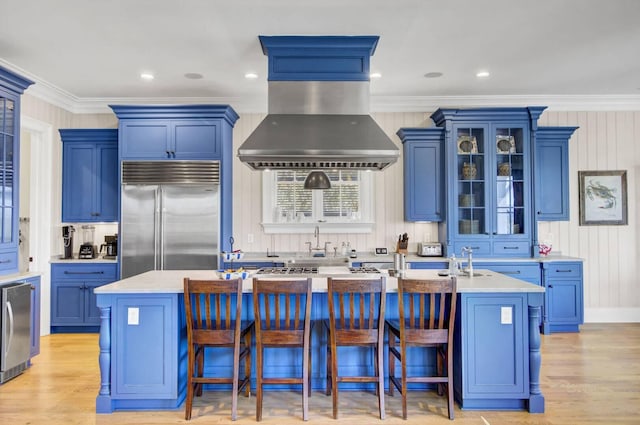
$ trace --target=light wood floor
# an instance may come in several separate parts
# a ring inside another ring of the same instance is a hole
[[[461,425],[537,424],[542,425],[640,424],[640,324],[586,324],[580,334],[556,334],[543,336],[542,350],[543,356],[541,386],[546,399],[546,413],[533,415],[523,412],[463,411],[456,408],[454,423]],[[42,337],[41,354],[34,358],[33,366],[22,375],[0,387],[0,423],[8,425],[24,424],[41,425],[177,424],[181,423],[202,424],[230,423],[230,395],[225,392],[209,392],[195,401],[192,421],[183,420],[184,410],[154,412],[119,412],[109,415],[98,415],[94,413],[99,380],[97,335],[60,334]],[[429,393],[413,392],[409,399],[409,420],[400,419],[401,410],[400,397],[386,397],[386,424],[452,424],[447,418],[445,400]],[[378,423],[376,398],[373,394],[342,391],[340,395],[340,421],[355,425]],[[301,396],[296,393],[276,393],[265,394],[263,424],[301,424]],[[337,422],[331,418],[331,398],[318,391],[310,400],[310,424],[329,424]],[[255,424],[255,399],[240,396],[238,424]]]

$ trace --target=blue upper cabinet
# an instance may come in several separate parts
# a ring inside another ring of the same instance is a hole
[[[404,215],[405,221],[416,222],[424,221],[429,222],[439,222],[444,220],[444,173],[443,158],[444,130],[440,128],[402,128],[397,133],[403,144],[404,178]]]
[[[120,160],[160,160],[165,159],[188,160],[202,160],[221,159],[223,140],[230,140],[229,136],[238,116],[229,105],[187,105],[161,106],[111,106],[120,121]]]
[[[34,83],[4,68],[0,67],[0,212],[2,219],[0,223],[0,274],[18,272],[18,230],[19,208],[19,167],[20,129],[20,98],[26,88]]]
[[[63,146],[62,206],[62,222],[118,222],[118,129],[60,129]]]
[[[539,127],[537,133],[535,151],[535,184],[534,188],[536,217],[538,221],[569,221],[569,168],[568,143],[571,136],[578,127]]]
[[[445,129],[445,168],[447,192],[447,219],[440,225],[439,236],[446,248],[446,255],[460,254],[463,247],[471,247],[477,255],[493,257],[529,257],[533,255],[536,228],[532,205],[533,201],[532,188],[533,175],[532,150],[538,119],[545,107],[518,108],[439,109],[431,117],[437,125]]]

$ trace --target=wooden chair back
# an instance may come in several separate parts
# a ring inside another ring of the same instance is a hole
[[[303,342],[309,340],[311,316],[312,284],[311,278],[298,279],[253,278],[254,317],[256,324],[256,340],[265,346],[302,346]]]
[[[242,313],[242,279],[224,280],[197,280],[184,278],[184,293],[187,324],[187,333],[190,343],[205,345],[230,345],[239,342]]]
[[[399,308],[400,340],[412,345],[448,344],[453,347],[453,327],[455,318],[457,282],[455,277],[450,278],[423,280],[400,278],[398,280],[398,302]]]
[[[335,345],[356,345],[381,343],[384,330],[384,317],[386,294],[386,278],[382,276],[375,279],[353,279],[349,278],[341,279],[328,278],[328,298],[330,333],[332,339],[335,338]]]

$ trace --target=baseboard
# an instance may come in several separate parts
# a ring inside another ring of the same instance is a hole
[[[640,322],[640,308],[585,308],[584,313],[584,318],[586,323],[619,323]]]

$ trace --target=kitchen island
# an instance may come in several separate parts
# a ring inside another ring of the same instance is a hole
[[[100,390],[96,402],[96,412],[103,413],[125,410],[176,409],[183,403],[186,392],[187,350],[185,316],[183,306],[183,278],[216,279],[216,271],[181,271],[151,271],[97,288],[97,303],[101,312],[100,349],[99,361],[101,374]],[[540,352],[539,326],[545,288],[489,270],[475,270],[478,276],[458,278],[458,301],[454,350],[454,379],[455,397],[462,409],[526,409],[532,413],[544,412],[544,398],[539,388]],[[369,275],[352,275],[346,267],[320,267],[317,274],[311,275],[314,291],[312,318],[317,321],[327,318],[327,277],[361,277]],[[322,326],[316,326],[312,333],[312,389],[325,390],[326,337]],[[290,374],[292,369],[300,366],[298,358],[293,351],[291,356],[280,355],[265,358],[265,374]],[[371,368],[371,359],[360,352],[348,352],[341,356],[341,366],[359,373]],[[389,276],[387,280],[387,318],[397,317],[397,278]],[[243,317],[253,317],[251,294],[252,280],[247,279],[242,283],[245,294]],[[209,372],[227,375],[232,363],[231,355],[216,356],[216,366]],[[434,360],[414,354],[410,362],[421,371],[434,367]],[[436,278],[437,270],[407,270],[404,275],[410,278]],[[385,352],[385,367],[389,363]]]

